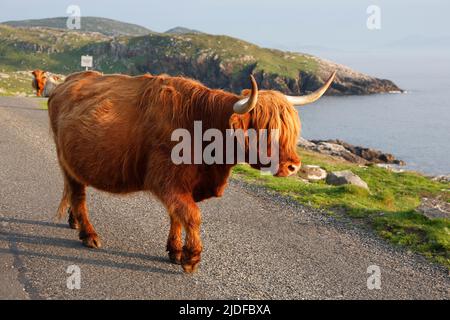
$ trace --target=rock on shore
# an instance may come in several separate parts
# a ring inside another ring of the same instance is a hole
[[[324,154],[330,155],[353,163],[365,165],[370,164],[382,164],[405,165],[404,161],[397,159],[391,154],[377,150],[353,145],[340,140],[313,140],[309,141],[303,138],[300,138],[297,145],[307,150],[315,151]]]

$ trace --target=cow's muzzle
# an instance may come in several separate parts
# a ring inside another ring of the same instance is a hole
[[[280,177],[285,177],[289,176],[294,175],[298,172],[301,167],[301,162],[299,161],[295,162],[288,162],[280,164],[279,170],[278,171],[275,175],[275,176]]]

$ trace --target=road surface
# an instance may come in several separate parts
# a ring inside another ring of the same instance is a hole
[[[2,97],[0,104],[0,298],[23,299],[226,299],[449,299],[450,281],[448,271],[427,261],[423,257],[392,246],[377,237],[370,232],[343,219],[337,219],[320,212],[305,208],[261,189],[232,180],[223,198],[210,200],[201,204],[203,217],[202,234],[204,249],[202,261],[198,272],[193,275],[183,274],[181,267],[169,263],[164,249],[169,226],[167,213],[159,203],[146,194],[119,197],[89,189],[88,203],[93,223],[103,241],[103,248],[99,250],[86,249],[77,238],[77,232],[68,228],[65,221],[55,222],[54,218],[62,190],[62,182],[48,125],[47,112],[39,109],[38,99]],[[381,273],[381,289],[368,289],[368,266],[378,266]],[[69,286],[67,268],[76,265],[80,272],[80,290]]]

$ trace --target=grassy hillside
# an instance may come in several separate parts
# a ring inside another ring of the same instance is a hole
[[[450,219],[443,218],[430,220],[422,214],[417,211],[422,196],[431,197],[439,197],[445,201],[450,202],[450,184],[433,181],[417,173],[411,172],[396,173],[385,169],[374,166],[363,167],[310,151],[299,150],[303,164],[311,164],[320,166],[328,171],[349,170],[355,173],[368,183],[370,191],[351,185],[333,186],[327,184],[323,181],[308,183],[303,182],[299,177],[280,178],[264,175],[246,165],[239,165],[234,170],[234,177],[260,185],[285,195],[304,205],[317,208],[328,209],[331,214],[342,212],[356,222],[362,223],[372,228],[382,237],[396,244],[407,247],[445,265],[450,269]]]
[[[81,29],[76,31],[83,32],[98,32],[110,36],[122,35],[133,36],[138,36],[147,34],[152,32],[152,31],[144,27],[134,24],[127,23],[111,19],[96,17],[83,17],[81,19]],[[67,17],[56,17],[54,18],[38,19],[2,22],[4,24],[15,27],[40,27],[53,28],[67,30]]]
[[[0,69],[4,71],[12,71],[38,68],[53,71],[73,71],[77,70],[77,63],[79,66],[80,56],[78,50],[90,44],[107,41],[109,38],[103,35],[96,33],[89,33],[67,32],[63,30],[33,28],[29,29],[25,28],[15,28],[4,25],[0,25]]]
[[[215,60],[219,62],[218,66],[224,72],[234,74],[248,67],[254,67],[253,72],[259,71],[271,74],[275,74],[280,77],[297,77],[300,71],[314,73],[317,69],[317,63],[311,56],[304,54],[287,53],[281,51],[262,48],[250,43],[241,40],[226,36],[216,36],[205,34],[172,35],[168,34],[153,34],[148,36],[125,39],[119,45],[128,47],[131,54],[131,60],[134,64],[139,65],[146,60],[155,61],[155,65],[154,72],[159,72],[164,70],[158,70],[156,61],[164,61],[168,57],[177,58],[178,62],[183,64],[183,60],[195,61],[199,64],[206,61]],[[142,51],[142,55],[138,54]]]
[[[299,95],[317,89],[333,71],[337,71],[337,77],[327,94],[366,94],[401,90],[395,84],[388,80],[377,79],[354,71],[344,66],[332,63],[307,54],[287,52],[263,48],[241,40],[226,36],[218,36],[201,33],[191,34],[150,33],[143,36],[110,36],[99,33],[70,31],[61,29],[36,27],[28,28],[19,28],[0,24],[0,71],[14,71],[40,68],[56,73],[66,74],[80,70],[80,56],[86,54],[94,55],[94,69],[107,73],[124,73],[133,75],[145,73],[179,75],[187,76],[201,81],[210,87],[227,89],[236,92],[248,87],[248,74],[253,74],[257,80],[260,88],[278,90],[290,95]]]
[[[171,34],[153,34],[142,37],[122,37],[116,40],[117,46],[127,46],[132,50],[138,50],[142,47],[149,47],[156,48],[163,55],[198,57],[214,53],[220,55],[223,63],[231,65],[239,70],[249,64],[257,63],[257,69],[278,74],[282,76],[296,76],[300,70],[309,71],[314,71],[317,64],[310,56],[306,55],[285,53],[281,51],[265,49],[244,41],[226,36],[215,36],[204,34],[175,35]],[[75,71],[79,69],[80,52],[84,50],[91,54],[113,40],[105,36],[88,33],[69,32],[64,30],[12,28],[0,25],[0,47],[2,59],[0,63],[0,68],[15,67],[27,67],[31,68],[41,61],[56,71]],[[127,61],[112,63],[114,56],[109,57],[99,57],[104,60],[104,65],[97,65],[98,69],[110,72],[126,71]],[[146,56],[137,55],[129,59],[136,64]],[[73,57],[73,61],[63,65],[64,59]],[[26,52],[35,52],[37,57],[30,57]]]

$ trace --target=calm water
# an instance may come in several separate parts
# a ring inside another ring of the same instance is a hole
[[[450,174],[450,55],[436,54],[428,56],[424,54],[412,56],[385,54],[360,55],[350,54],[340,56],[329,58],[367,73],[392,80],[403,89],[409,92],[405,94],[384,94],[368,96],[336,97],[324,97],[316,103],[299,109],[303,127],[302,136],[308,139],[341,139],[350,143],[379,149],[393,154],[398,158],[407,162],[406,168],[420,171],[429,174]]]

